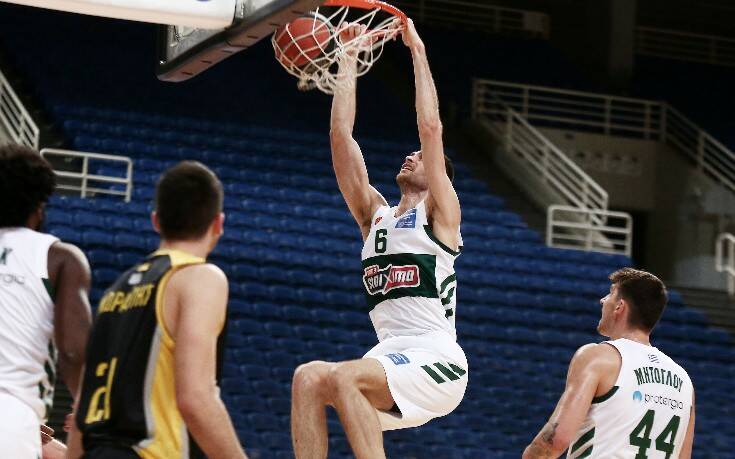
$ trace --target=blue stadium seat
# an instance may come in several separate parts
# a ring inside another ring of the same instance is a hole
[[[113,237],[106,233],[101,231],[95,230],[84,230],[81,239],[85,246],[92,247],[99,247],[112,248],[113,244]]]
[[[114,236],[114,242],[115,246],[119,249],[130,249],[142,251],[152,251],[153,247],[149,245],[146,239],[143,239],[138,235],[127,233],[121,233]]]
[[[357,228],[339,192],[329,162],[328,136],[319,132],[306,133],[206,119],[115,108],[63,106],[56,113],[75,114],[63,124],[74,144],[93,151],[121,151],[135,159],[135,191],[132,201],[54,197],[48,205],[48,221],[51,232],[82,247],[92,263],[94,285],[91,296],[97,300],[115,276],[154,249],[157,241],[149,222],[155,180],[167,165],[184,158],[203,160],[218,172],[225,188],[226,231],[211,259],[226,272],[230,279],[229,334],[221,387],[240,438],[245,440],[251,457],[272,458],[291,457],[288,435],[290,385],[295,366],[314,359],[333,360],[358,358],[377,343],[361,288],[359,255],[362,245]],[[547,248],[518,215],[507,210],[502,199],[487,192],[485,183],[470,178],[471,171],[459,161],[457,187],[463,206],[462,232],[466,249],[456,263],[459,280],[457,320],[459,340],[466,352],[473,375],[464,401],[454,414],[418,429],[385,435],[390,458],[514,458],[547,417],[563,387],[567,365],[577,345],[598,339],[594,332],[599,315],[599,298],[608,289],[607,273],[631,261],[623,257]],[[707,450],[702,457],[729,457],[735,435],[726,407],[735,402],[728,385],[735,376],[731,338],[724,332],[709,328],[703,314],[685,307],[680,296],[672,290],[666,316],[654,339],[656,344],[683,362],[705,395],[722,403],[701,403]],[[372,180],[388,197],[396,198],[396,152],[405,153],[416,147],[407,143],[368,139],[362,143]],[[329,414],[331,457],[343,459],[351,454],[337,419]],[[508,419],[508,413],[523,413],[522,418]]]
[[[250,427],[254,430],[259,431],[274,431],[279,430],[279,419],[277,416],[268,414],[253,413],[247,415],[247,422]]]
[[[282,322],[268,322],[263,325],[265,330],[270,336],[277,337],[291,337],[293,332],[293,327],[286,324]]]

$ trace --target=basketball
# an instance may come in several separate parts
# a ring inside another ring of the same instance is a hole
[[[275,49],[276,57],[282,64],[303,67],[329,51],[333,35],[333,29],[327,18],[317,13],[313,13],[302,17],[298,18],[276,31],[276,45]]]

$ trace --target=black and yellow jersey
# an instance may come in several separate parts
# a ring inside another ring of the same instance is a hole
[[[204,456],[188,432],[176,404],[175,389],[174,354],[176,343],[167,330],[162,319],[162,304],[166,285],[172,274],[181,267],[204,263],[204,259],[180,251],[159,250],[123,274],[105,293],[99,305],[87,349],[87,358],[82,390],[76,417],[77,424],[83,435],[83,444],[86,452],[96,448],[129,448],[143,458],[198,458]],[[224,322],[218,339],[217,376],[219,381],[225,331]]]

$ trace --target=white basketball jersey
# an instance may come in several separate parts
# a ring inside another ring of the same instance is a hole
[[[33,408],[40,420],[45,419],[52,400],[55,375],[56,352],[53,340],[54,314],[54,304],[49,292],[47,264],[49,247],[59,239],[52,236],[36,232],[26,228],[0,228],[0,390],[13,395]]]
[[[414,208],[407,211],[402,215],[396,216],[397,207],[381,206],[372,217],[371,228],[362,250],[363,284],[368,304],[372,308],[370,316],[379,341],[396,336],[412,336],[438,330],[445,331],[456,339],[455,323],[457,282],[454,267],[454,260],[460,254],[437,240],[428,224],[425,206],[423,201]]]
[[[614,387],[607,394],[595,398],[584,422],[568,450],[568,458],[584,458],[631,459],[643,457],[651,459],[675,459],[679,457],[689,423],[693,392],[692,383],[686,371],[658,349],[626,339],[606,342],[615,347],[622,357],[622,365]]]

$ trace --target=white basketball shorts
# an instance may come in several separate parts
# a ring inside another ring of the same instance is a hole
[[[468,366],[465,354],[452,336],[441,330],[417,336],[403,336],[386,339],[370,350],[364,357],[378,360],[384,368],[391,394],[399,411],[377,411],[382,430],[393,430],[420,426],[435,418],[449,414],[459,405],[464,395],[468,380]]]
[[[41,449],[40,426],[38,416],[31,407],[8,393],[0,391],[0,439],[0,451],[3,457],[18,459],[38,459],[42,457]]]

